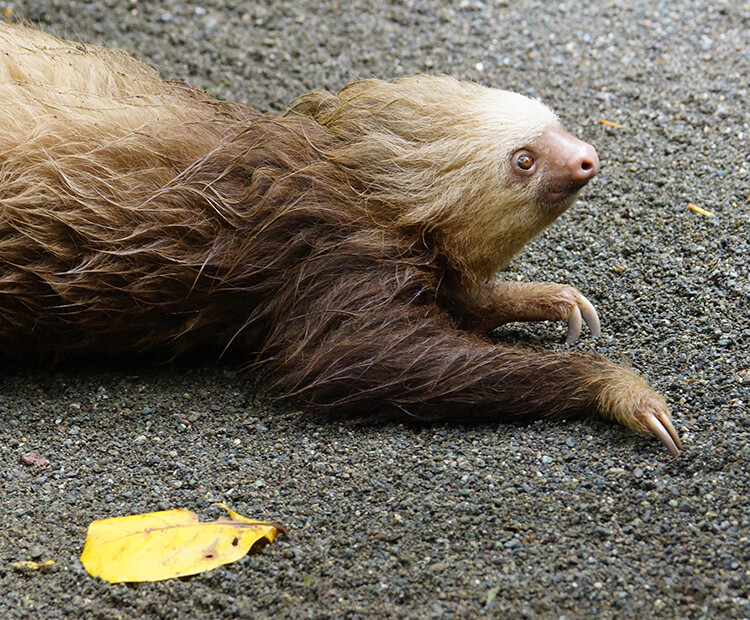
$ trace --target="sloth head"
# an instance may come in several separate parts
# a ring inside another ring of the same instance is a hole
[[[318,92],[299,99],[293,110],[310,116],[327,129],[333,141],[324,154],[343,168],[364,197],[386,213],[390,224],[419,230],[423,239],[449,258],[455,267],[473,277],[484,279],[506,265],[516,252],[571,205],[581,188],[599,171],[599,161],[594,148],[563,131],[556,115],[542,103],[516,93],[489,88],[443,76],[418,75],[389,82],[370,80],[352,83],[334,96]]]

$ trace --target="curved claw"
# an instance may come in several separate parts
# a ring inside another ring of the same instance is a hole
[[[577,304],[572,306],[571,312],[568,321],[568,330],[566,340],[567,345],[575,343],[581,335],[583,321],[584,321],[591,331],[593,337],[598,337],[602,334],[598,315],[594,307],[583,295],[577,294]]]
[[[668,415],[660,412],[657,416],[659,420],[669,433],[677,448],[680,450],[682,449],[682,444],[678,434],[672,423],[672,422]]]
[[[589,328],[594,338],[601,336],[601,329],[600,322],[597,311],[591,303],[582,295],[580,295],[581,301],[580,311],[584,320]]]
[[[569,346],[577,341],[582,331],[582,315],[578,306],[573,306],[570,316],[568,319],[568,330],[566,340],[566,342]]]
[[[682,446],[680,439],[670,419],[664,413],[660,412],[656,414],[649,413],[644,415],[644,421],[652,432],[660,439],[672,456],[677,457]]]

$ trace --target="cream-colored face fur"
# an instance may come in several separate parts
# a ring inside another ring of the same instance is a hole
[[[486,278],[507,265],[511,259],[527,242],[555,219],[564,208],[551,212],[541,204],[546,191],[546,169],[541,139],[546,130],[561,128],[557,116],[540,101],[512,92],[467,85],[467,102],[472,110],[471,118],[465,120],[464,130],[472,150],[467,156],[463,170],[447,171],[442,181],[447,185],[453,185],[459,177],[465,185],[463,195],[457,199],[454,209],[461,214],[462,226],[451,230],[451,234],[462,241],[467,255],[473,255],[472,267],[478,277]],[[536,160],[534,175],[516,175],[514,155],[520,151],[533,153]]]
[[[338,94],[337,102],[314,116],[346,145],[332,153],[331,158],[352,169],[367,185],[369,194],[396,209],[393,218],[403,226],[422,227],[426,237],[441,245],[439,251],[463,263],[456,266],[468,276],[484,280],[506,265],[528,241],[550,223],[572,202],[573,196],[564,204],[556,204],[554,209],[543,208],[547,178],[542,137],[546,130],[561,128],[556,115],[541,102],[510,92],[497,90],[443,76],[413,76],[390,83],[375,80],[353,83]],[[523,148],[533,152],[539,159],[533,175],[514,175],[512,155]]]

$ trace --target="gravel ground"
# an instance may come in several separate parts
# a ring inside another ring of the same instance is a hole
[[[6,522],[0,538],[0,616],[10,618],[190,618],[194,617],[355,618],[595,617],[750,618],[750,415],[750,284],[749,120],[750,6],[745,0],[445,2],[216,1],[182,2],[46,0],[26,3],[0,2],[0,10],[26,17],[56,34],[123,49],[157,66],[166,77],[186,80],[214,94],[274,112],[308,89],[336,89],[354,78],[440,71],[541,97],[558,110],[571,132],[596,144],[604,168],[576,206],[516,260],[508,277],[573,283],[596,304],[603,320],[604,337],[577,345],[630,361],[670,400],[686,449],[676,460],[657,441],[594,421],[514,426],[364,426],[316,423],[300,412],[276,409],[253,398],[252,383],[231,368],[194,360],[163,368],[68,368],[4,374],[0,394],[0,506]],[[88,577],[78,561],[88,524],[93,519],[175,507],[191,508],[207,519],[219,516],[218,500],[246,515],[280,521],[292,530],[262,554],[190,579],[134,586],[110,585]],[[563,325],[506,327],[498,337],[562,350]],[[16,560],[55,561],[51,569],[33,572],[11,567]],[[44,467],[25,465],[20,458],[33,451],[50,462]],[[714,213],[710,218],[687,209],[690,202]]]

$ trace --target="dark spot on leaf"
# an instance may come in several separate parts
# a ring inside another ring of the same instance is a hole
[[[208,559],[212,558],[215,556],[212,554],[207,554],[205,557]]]
[[[235,537],[232,542],[232,546],[237,546],[239,542],[239,539],[236,537]]]

